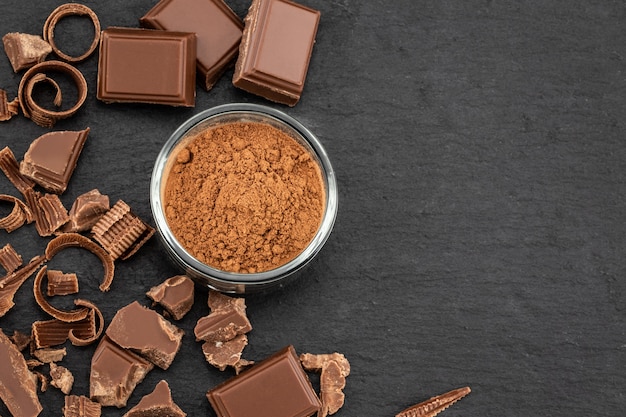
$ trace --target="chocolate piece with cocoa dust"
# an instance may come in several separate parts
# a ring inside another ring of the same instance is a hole
[[[101,417],[101,405],[98,403],[90,400],[84,396],[69,395],[65,397],[65,404],[63,408],[63,417]]]
[[[179,406],[173,402],[169,386],[165,380],[161,380],[156,386],[152,393],[145,395],[138,404],[129,410],[123,417],[185,417],[187,414],[181,410]]]
[[[3,36],[2,40],[4,45],[4,49],[7,56],[15,73],[32,66],[45,60],[48,54],[52,53],[52,48],[50,44],[44,40],[41,36],[22,33],[11,32]]]

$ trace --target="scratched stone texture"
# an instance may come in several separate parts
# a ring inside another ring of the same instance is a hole
[[[337,222],[329,242],[299,280],[271,293],[246,297],[253,330],[243,357],[259,361],[290,343],[300,352],[343,352],[353,365],[345,390],[346,404],[337,417],[392,416],[410,405],[457,387],[470,386],[473,393],[443,413],[447,416],[622,416],[626,407],[626,159],[626,4],[621,1],[539,1],[306,0],[302,3],[322,11],[319,30],[302,99],[294,108],[273,104],[232,87],[230,70],[209,93],[198,87],[196,107],[190,109],[151,105],[105,104],[96,100],[97,55],[78,65],[89,83],[88,101],[75,117],[59,122],[54,130],[92,129],[63,201],[68,207],[76,196],[93,188],[128,203],[139,216],[151,223],[149,184],[153,163],[166,138],[187,118],[214,105],[236,102],[262,103],[285,111],[309,127],[325,146],[337,174],[340,200]],[[145,291],[180,271],[170,265],[155,238],[130,260],[118,263],[111,292],[104,294],[96,290],[102,270],[96,259],[81,251],[69,251],[55,263],[59,269],[78,272],[82,297],[98,304],[109,322],[118,309],[135,300],[149,306]],[[178,324],[186,333],[181,351],[169,371],[153,370],[133,393],[128,406],[134,405],[162,379],[168,380],[175,400],[189,416],[215,416],[204,392],[234,374],[209,367],[192,335],[196,319],[207,314],[206,291],[198,290],[193,311]],[[61,1],[3,0],[0,15],[0,32],[40,33],[46,17]],[[138,26],[138,19],[157,2],[153,0],[85,1],[97,13],[103,26]],[[27,331],[32,321],[47,318],[33,302],[32,277],[16,295],[16,305],[0,322],[4,332]],[[0,125],[0,147],[9,146],[20,159],[31,141],[47,131],[21,116]],[[87,19],[69,18],[58,25],[57,42],[66,52],[79,52],[89,44],[93,32]],[[94,347],[69,347],[63,362],[76,376],[73,394],[88,394],[89,366]],[[0,244],[11,243],[26,260],[42,252],[48,240],[38,237],[32,225],[10,234],[0,232]],[[14,74],[3,52],[0,56],[0,86],[14,98],[22,74]],[[40,394],[45,416],[61,415],[63,396],[56,388]],[[250,1],[227,0],[238,15],[244,17]],[[16,194],[4,177],[0,178],[1,193]],[[127,409],[105,408],[103,416],[121,416]],[[1,404],[0,415],[10,415]]]

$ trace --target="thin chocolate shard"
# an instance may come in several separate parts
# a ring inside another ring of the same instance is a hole
[[[192,308],[194,300],[194,284],[191,279],[184,275],[179,275],[167,279],[162,283],[157,286],[151,288],[146,294],[150,299],[159,304],[169,313],[174,320],[180,320]]]
[[[115,406],[119,408],[126,406],[128,399],[137,385],[143,380],[148,372],[153,369],[153,364],[128,350],[120,347],[105,335],[101,340],[92,357],[90,379],[90,398],[104,406]]]
[[[65,397],[65,404],[63,408],[63,417],[101,417],[101,406],[99,403],[95,402],[84,396],[69,395]]]
[[[37,377],[29,370],[23,355],[21,353],[6,335],[0,330],[0,367],[0,397],[13,417],[35,417],[43,410],[37,395]]]
[[[51,385],[61,390],[65,395],[69,394],[72,388],[74,381],[74,377],[69,369],[62,366],[57,365],[54,363],[50,363],[50,369]]]
[[[100,193],[96,188],[77,197],[72,206],[69,212],[69,222],[64,225],[61,230],[64,233],[74,232],[74,233],[87,231],[91,229],[97,222],[110,208],[109,197]]]
[[[49,261],[58,253],[64,249],[71,247],[75,247],[82,248],[89,251],[98,257],[103,264],[104,270],[104,276],[99,288],[103,293],[109,290],[114,278],[114,262],[109,253],[92,241],[84,236],[76,233],[66,233],[56,237],[49,242],[45,252],[45,258]]]
[[[241,334],[227,341],[211,341],[205,342],[202,346],[202,348],[206,361],[217,368],[221,371],[225,370],[227,366],[235,367],[240,362],[243,349],[247,346],[248,342],[247,336],[245,334]]]
[[[11,339],[16,346],[20,352],[27,348],[30,344],[32,340],[32,335],[23,333],[17,330],[14,330],[13,334],[11,337]]]
[[[224,310],[237,309],[241,311],[245,311],[246,309],[245,299],[242,297],[231,297],[224,294],[218,291],[210,290],[208,297],[208,305],[212,312]]]
[[[305,370],[315,372],[321,372],[326,365],[331,361],[335,361],[341,370],[342,376],[348,376],[350,373],[350,364],[343,354],[335,352],[331,354],[315,354],[305,353],[300,355],[300,359]]]
[[[470,387],[463,387],[431,398],[425,401],[410,407],[399,413],[394,417],[434,417],[444,410],[470,393],[471,391]]]
[[[219,341],[227,341],[234,338],[235,336],[247,333],[252,329],[251,325],[245,314],[237,309],[232,309],[228,310],[223,310],[213,311],[208,315],[199,319],[194,329],[194,333],[196,337],[196,341],[208,341],[212,342]]]
[[[116,313],[106,331],[106,335],[114,342],[124,348],[129,349],[143,356],[151,362],[163,369],[167,369],[171,364],[180,348],[183,331],[168,321],[155,311],[147,308],[135,301],[122,308]]]
[[[61,348],[52,349],[54,348],[47,348],[37,349],[32,353],[37,359],[44,363],[51,363],[60,361],[67,355],[67,351],[65,347]]]
[[[174,417],[185,417],[187,414],[181,410],[179,406],[173,402],[169,386],[165,380],[161,380],[156,386],[152,393],[146,395],[141,399],[139,403],[129,410],[123,417],[157,417],[161,416]]]
[[[23,195],[26,189],[32,189],[35,183],[21,174],[19,169],[19,165],[13,153],[9,147],[5,147],[0,152],[0,168],[4,173],[7,178]]]
[[[17,114],[19,110],[19,103],[17,98],[10,102],[8,101],[8,97],[6,91],[0,88],[0,122],[10,120],[13,116]]]
[[[51,235],[60,227],[69,221],[69,216],[58,195],[54,194],[45,194],[37,199],[37,203],[39,211],[38,216],[36,216],[36,228],[38,232],[42,237]]]
[[[13,204],[13,209],[8,215],[0,219],[0,227],[10,233],[20,227],[27,222],[32,222],[33,219],[32,212],[26,204],[17,198],[9,195],[0,195],[0,201],[8,202]]]
[[[65,311],[58,309],[50,304],[46,299],[42,291],[42,284],[44,275],[46,275],[47,267],[45,264],[36,275],[33,289],[35,300],[42,310],[56,319],[66,322],[76,322],[85,319],[88,315],[90,310],[87,307],[69,311]]]
[[[245,26],[233,77],[233,84],[237,87],[272,101],[293,106],[298,102],[302,93],[318,26],[320,12],[287,0],[253,0],[248,13],[244,20]]]
[[[119,258],[123,260],[127,259],[131,256],[154,234],[155,230],[132,212],[130,207],[123,200],[118,200],[113,207],[101,217],[91,230],[93,237],[111,256],[114,260]]]
[[[16,33],[14,32],[5,34],[2,39],[4,46],[5,52],[15,73],[32,66],[45,60],[48,54],[52,53],[52,48],[50,44],[44,40],[41,36],[22,33]]]
[[[22,258],[15,250],[9,242],[0,250],[0,264],[5,270],[8,275],[13,272],[23,264]]]
[[[20,287],[43,263],[45,259],[43,256],[37,256],[30,261],[27,265],[1,278],[0,279],[0,317],[3,317],[14,305],[13,299],[15,294]]]
[[[195,33],[197,38],[197,71],[198,79],[206,90],[210,90],[225,70],[233,64],[238,52],[239,44],[242,36],[243,22],[223,0],[162,0],[140,19],[141,26],[149,28],[173,31],[179,31]]]
[[[64,273],[58,270],[53,270],[47,269],[47,296],[68,295],[74,294],[79,291],[79,287],[77,275],[74,273]]]
[[[32,331],[34,342],[36,348],[43,348],[61,345],[68,339],[71,332],[80,340],[93,338],[97,333],[95,318],[95,310],[91,310],[88,314],[86,318],[81,320],[70,323],[55,319],[43,321],[35,321],[32,325]]]
[[[90,128],[80,131],[62,131],[46,133],[33,141],[25,154],[20,166],[20,173],[38,184],[48,191],[57,194],[62,194],[66,189],[90,130]]]

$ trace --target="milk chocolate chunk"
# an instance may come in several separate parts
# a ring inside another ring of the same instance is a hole
[[[22,33],[8,33],[2,37],[5,52],[15,73],[30,67],[45,60],[48,54],[52,53],[52,48],[50,44],[44,40],[41,36]]]
[[[272,101],[293,106],[298,102],[302,93],[319,22],[320,12],[287,0],[253,0],[248,13],[244,20],[245,26],[233,77],[233,84],[237,87]]]
[[[23,351],[25,348],[29,346],[32,340],[32,336],[30,334],[26,334],[21,332],[17,330],[14,330],[13,334],[11,337],[11,339],[16,346],[19,351]]]
[[[275,354],[207,392],[207,397],[218,417],[241,417],[253,415],[257,417],[307,417],[312,415],[320,409],[321,403],[300,363],[293,346],[288,346]]]
[[[79,287],[77,275],[74,273],[64,273],[58,270],[53,270],[47,269],[47,278],[48,282],[47,287],[47,296],[66,295],[74,294],[79,291]]]
[[[331,361],[335,362],[340,368],[343,376],[348,376],[350,373],[350,364],[343,354],[335,352],[330,354],[315,354],[305,353],[300,355],[301,363],[306,371],[321,372]]]
[[[62,229],[63,233],[74,232],[82,232],[90,230],[97,222],[110,208],[109,197],[100,193],[98,189],[94,189],[77,197],[72,206],[69,212],[69,222],[64,225]]]
[[[22,195],[27,189],[31,189],[35,184],[35,182],[23,176],[20,172],[18,163],[13,153],[9,147],[4,147],[0,152],[0,168],[9,180]]]
[[[156,386],[153,392],[143,397],[138,404],[129,410],[123,417],[185,417],[187,414],[181,410],[179,406],[173,402],[169,386],[165,380],[161,380]]]
[[[206,90],[211,89],[215,83],[227,68],[233,64],[238,52],[240,40],[242,36],[243,22],[223,0],[161,0],[144,16],[140,20],[141,25],[148,28],[172,31],[193,32],[197,37],[197,74],[199,80]]]
[[[248,343],[247,335],[241,334],[227,341],[207,341],[202,346],[203,353],[207,362],[219,369],[219,370],[224,371],[227,366],[232,366],[237,370],[241,362],[241,356],[243,350]],[[247,360],[246,365],[250,363]]]
[[[179,320],[192,308],[194,300],[194,284],[191,279],[184,275],[179,275],[167,279],[162,283],[152,288],[145,294],[151,299],[162,306],[171,316],[175,320]]]
[[[63,417],[101,417],[101,406],[99,403],[95,402],[84,396],[69,395],[65,397],[65,404],[63,408]]]
[[[101,32],[97,98],[107,103],[118,102],[138,102],[193,107],[195,103],[196,49],[196,37],[194,33],[128,28],[109,28]]]
[[[119,408],[126,406],[128,399],[137,385],[143,380],[148,372],[153,369],[153,365],[138,355],[117,345],[105,335],[101,340],[92,357],[90,379],[90,398],[98,402],[103,406],[115,406]]]
[[[20,165],[20,173],[38,184],[48,191],[57,194],[63,193],[66,189],[71,176],[76,166],[77,161],[89,132],[89,127],[81,131],[62,131],[46,133],[32,142]]]
[[[107,336],[121,347],[129,349],[143,356],[151,362],[163,369],[167,369],[171,364],[180,348],[183,331],[165,319],[158,313],[141,305],[136,301],[118,310],[106,331]]]
[[[37,378],[28,368],[24,357],[7,336],[0,330],[0,370],[0,397],[13,417],[34,417],[39,415],[42,410],[37,394]]]
[[[39,256],[34,258],[25,266],[1,278],[0,279],[0,317],[4,316],[14,305],[13,299],[17,291],[28,278],[41,266],[45,259],[41,256]]]
[[[226,341],[231,339],[238,335],[246,333],[252,329],[251,325],[245,313],[234,308],[229,310],[219,310],[199,319],[194,329],[194,333],[197,341]]]
[[[72,388],[74,382],[74,378],[71,372],[67,368],[51,363],[50,368],[51,385],[61,390],[65,395],[69,394]]]

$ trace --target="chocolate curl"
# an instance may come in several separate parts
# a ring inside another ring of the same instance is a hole
[[[23,263],[22,257],[16,252],[12,245],[7,243],[0,251],[0,264],[5,270],[7,274],[10,274],[20,267]]]
[[[43,38],[50,44],[52,51],[63,60],[73,63],[78,63],[83,61],[89,57],[96,49],[99,43],[101,34],[101,26],[98,18],[94,11],[83,4],[73,3],[66,3],[53,10],[45,22],[43,30]],[[54,31],[59,21],[67,16],[86,16],[90,18],[94,26],[94,38],[88,50],[83,54],[77,57],[70,56],[62,52],[57,46],[54,39]]]
[[[19,107],[19,102],[17,98],[10,102],[9,103],[7,95],[6,90],[0,89],[0,121],[6,121],[10,120],[12,116],[17,115]]]
[[[103,315],[100,310],[96,305],[89,301],[80,299],[75,300],[75,305],[85,307],[91,310],[90,317],[97,317],[97,326],[94,321],[94,332],[85,337],[79,336],[79,332],[75,329],[70,329],[68,336],[71,342],[75,346],[86,346],[98,340],[104,331],[105,323]]]

